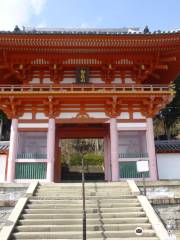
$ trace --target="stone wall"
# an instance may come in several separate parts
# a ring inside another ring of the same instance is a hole
[[[13,188],[8,187],[6,188],[0,188],[0,201],[16,201],[21,197],[23,196],[26,191],[27,188],[17,188],[19,187]]]
[[[26,184],[0,184],[0,230],[1,230],[6,221],[8,217],[12,211],[16,203],[20,197],[23,197],[27,189],[28,185]]]
[[[180,230],[180,181],[164,181],[148,182],[147,180],[146,185],[147,196],[154,209],[161,219],[164,224],[170,224],[174,225],[175,230]],[[141,192],[143,193],[142,181],[136,184],[138,185]]]
[[[169,224],[171,224],[173,226],[174,230],[180,230],[180,205],[178,204],[168,205],[168,204],[166,205],[153,205],[153,207],[158,214],[166,225]]]

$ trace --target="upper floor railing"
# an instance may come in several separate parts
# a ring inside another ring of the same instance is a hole
[[[36,84],[32,84],[30,85],[0,85],[0,93],[13,92],[22,92],[20,93],[27,92],[37,92],[41,93],[50,92],[62,92],[60,93],[71,92],[99,92],[103,93],[104,92],[156,92],[168,92],[173,91],[173,90],[172,86],[168,85],[147,85],[127,84],[62,84],[56,85],[40,84],[42,85]]]
[[[148,153],[144,152],[127,152],[125,153],[119,153],[119,158],[147,158],[148,157]]]

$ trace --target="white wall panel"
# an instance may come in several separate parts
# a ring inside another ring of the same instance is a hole
[[[119,119],[129,119],[130,117],[129,113],[127,112],[122,112],[118,118]]]
[[[39,84],[40,83],[40,79],[38,78],[34,78],[30,81],[28,82],[34,84]]]
[[[158,169],[159,179],[180,179],[180,153],[166,153],[160,154],[161,153],[157,154],[157,163]]]
[[[76,79],[74,78],[65,78],[60,82],[63,83],[75,83],[76,81]]]
[[[128,78],[126,78],[125,81],[126,84],[130,83],[134,83],[136,82],[132,80],[134,79]]]
[[[18,126],[18,128],[36,128],[34,129],[41,128],[48,128],[48,123],[19,123]]]
[[[94,118],[107,118],[107,115],[105,113],[101,112],[92,112],[88,113],[89,117]]]
[[[35,116],[36,119],[48,119],[48,117],[44,115],[46,114],[42,113],[36,113]]]
[[[61,113],[57,118],[64,119],[68,118],[66,119],[75,118],[77,114],[77,113]]]
[[[111,82],[114,83],[122,83],[122,80],[120,78],[116,78]]]
[[[53,80],[52,82],[50,78],[44,78],[43,81],[44,84],[53,84]]]
[[[127,122],[129,123],[118,123],[117,126],[119,128],[146,128],[146,123],[144,122],[137,123],[136,121],[136,123],[132,122]]]
[[[92,84],[97,83],[104,83],[104,80],[103,82],[101,78],[91,78],[90,81],[90,83],[94,83]]]
[[[134,112],[133,115],[133,119],[145,119],[145,117],[139,112]]]
[[[32,119],[32,113],[26,112],[28,113],[24,113],[19,119]]]

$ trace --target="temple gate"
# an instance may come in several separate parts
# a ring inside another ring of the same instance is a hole
[[[157,180],[157,175],[152,118],[172,100],[174,92],[170,84],[176,77],[179,71],[180,61],[180,33],[149,33],[129,34],[118,31],[75,31],[71,32],[65,31],[30,31],[25,29],[12,32],[0,32],[0,107],[12,121],[8,162],[7,181],[28,182],[37,179],[43,182],[62,181],[56,170],[61,167],[57,163],[57,131],[60,137],[67,136],[72,137],[73,132],[64,131],[64,126],[68,124],[69,128],[80,125],[85,127],[86,137],[92,134],[94,138],[101,136],[104,140],[105,157],[104,161],[105,169],[105,181],[117,181],[128,178],[141,178],[142,176],[136,172],[135,162],[140,159],[149,159],[150,171],[147,176],[150,180]],[[100,130],[91,132],[91,127],[98,125]]]

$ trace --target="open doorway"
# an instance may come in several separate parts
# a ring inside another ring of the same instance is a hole
[[[85,180],[88,181],[100,181],[104,180],[104,158],[103,139],[98,139],[91,138],[87,139],[61,139],[60,141],[61,157],[61,171],[62,181],[81,181],[82,163],[81,154],[80,156],[79,150],[78,148],[81,143],[85,141],[87,146],[89,146],[87,152],[84,156],[85,176]]]
[[[55,182],[68,181],[81,181],[81,173],[82,169],[81,164],[81,158],[78,149],[79,143],[85,141],[91,146],[84,158],[85,166],[85,177],[86,181],[97,181],[110,180],[111,173],[110,166],[110,145],[108,145],[109,133],[109,125],[101,123],[102,124],[56,124],[56,144],[54,172],[55,179],[54,177]]]

